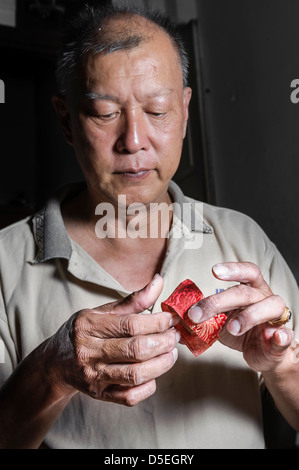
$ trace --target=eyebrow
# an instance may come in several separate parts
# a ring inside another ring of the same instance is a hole
[[[112,101],[120,104],[120,100],[116,97],[112,95],[102,94],[104,95],[94,92],[88,92],[83,95],[85,99],[92,100],[101,100]],[[159,89],[153,92],[146,95],[146,98],[150,99],[153,98],[160,97],[160,96],[172,94],[174,90],[170,88],[162,88],[164,89]]]
[[[119,102],[118,98],[114,97],[116,96],[108,95],[103,95],[93,92],[88,92],[90,93],[86,93],[82,96],[85,96],[83,97],[89,100],[105,100],[110,101]]]

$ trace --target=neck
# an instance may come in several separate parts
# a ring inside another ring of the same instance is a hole
[[[104,219],[106,214],[99,215],[95,213],[95,207],[85,193],[80,195],[61,207],[67,233],[77,243],[124,287],[130,291],[138,290],[145,286],[152,278],[155,273],[160,272],[168,245],[168,233],[172,218],[170,199],[168,204],[154,206],[150,211],[150,204],[144,213],[132,215],[123,210],[126,215],[124,221],[119,210],[115,212],[115,219]],[[107,230],[114,231],[116,236],[107,237]],[[123,237],[119,237],[119,227],[121,227],[120,233]],[[108,222],[112,224],[108,230]],[[112,206],[107,205],[107,209]]]
[[[103,202],[98,203],[96,199],[87,191],[81,193],[70,201],[62,206],[62,213],[67,229],[71,236],[74,230],[80,230],[82,236],[88,235],[96,240],[106,241],[111,245],[123,247],[127,244],[129,248],[133,243],[137,248],[136,241],[145,245],[152,246],[160,240],[167,238],[172,222],[172,212],[171,199],[168,192],[165,196],[163,201],[159,203],[151,203],[146,205],[139,203],[135,203],[128,206],[125,203],[125,196],[119,196],[118,200],[118,204]]]

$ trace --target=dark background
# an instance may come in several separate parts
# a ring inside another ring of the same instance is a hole
[[[206,119],[209,129],[210,154],[213,160],[217,204],[239,210],[253,217],[264,229],[281,251],[299,281],[299,186],[298,182],[299,168],[299,105],[293,104],[290,99],[292,80],[299,77],[299,2],[295,0],[202,0],[197,2],[205,92]]]
[[[196,0],[196,36],[192,37],[195,59],[193,66],[199,77],[196,83],[192,81],[195,94],[193,102],[193,117],[190,124],[192,149],[185,149],[188,154],[189,176],[177,178],[184,190],[191,195],[219,205],[242,211],[254,218],[277,245],[299,281],[299,254],[298,231],[299,187],[298,183],[299,163],[299,106],[290,101],[292,79],[299,78],[299,0]],[[12,206],[9,215],[20,202],[34,208],[39,207],[53,190],[66,182],[76,180],[81,176],[71,149],[64,142],[52,108],[51,95],[55,89],[54,74],[55,56],[66,18],[55,15],[46,18],[28,13],[28,6],[32,1],[18,1],[18,28],[0,27],[0,77],[5,83],[5,104],[0,104],[0,201],[2,213],[7,213],[7,205]],[[61,1],[70,13],[80,1]],[[174,13],[175,5],[174,1],[169,8],[170,13]],[[164,9],[170,2],[161,0]],[[191,169],[193,181],[189,180]]]

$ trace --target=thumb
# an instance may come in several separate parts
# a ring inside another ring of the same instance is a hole
[[[294,338],[294,331],[286,327],[282,326],[278,328],[270,326],[266,323],[263,327],[263,335],[268,344],[268,352],[275,355],[278,353],[282,352],[287,349],[290,345]]]
[[[121,314],[125,314],[140,313],[149,308],[155,303],[162,291],[164,283],[163,278],[157,273],[150,282],[145,287],[138,291],[132,293],[126,297],[118,301],[110,303],[93,310],[102,313]]]
[[[271,343],[272,348],[274,353],[276,352],[285,351],[291,344],[294,338],[294,334],[293,330],[288,329],[290,328],[281,327],[274,332]]]
[[[266,341],[266,351],[268,360],[270,364],[270,368],[268,365],[268,370],[272,370],[281,364],[294,338],[294,331],[290,329],[283,326],[278,328],[265,326],[263,333],[264,338]]]

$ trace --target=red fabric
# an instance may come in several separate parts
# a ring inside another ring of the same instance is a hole
[[[188,279],[179,284],[179,285],[169,297],[169,298],[161,303],[162,311],[166,311],[180,316],[181,322],[175,327],[180,331],[182,340],[196,357],[208,349],[219,338],[219,334],[226,320],[227,316],[222,313],[200,324],[194,324],[189,318],[187,314],[190,307],[204,298],[204,296],[198,287],[190,280]]]

